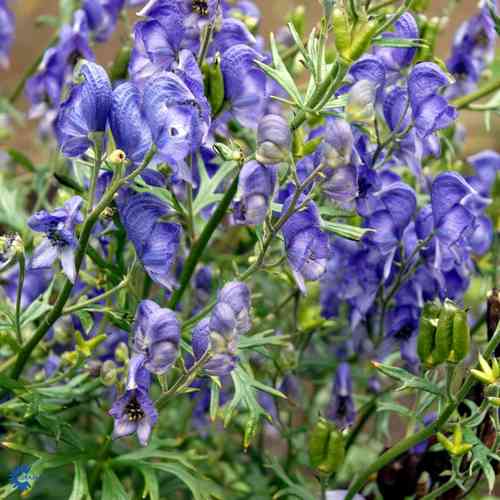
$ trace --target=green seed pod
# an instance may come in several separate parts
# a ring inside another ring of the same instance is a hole
[[[368,48],[376,31],[378,28],[378,23],[372,20],[370,20],[363,24],[358,32],[354,36],[351,44],[346,54],[346,58],[351,61],[355,61],[364,54],[364,53]]]
[[[435,338],[436,328],[433,320],[426,317],[422,314],[420,321],[419,331],[417,339],[417,352],[421,361],[425,366],[432,367],[434,363],[432,355],[435,345]]]
[[[458,362],[465,358],[469,352],[470,346],[470,329],[468,324],[466,311],[462,310],[457,310],[453,319],[453,338],[452,345],[453,349],[452,354],[452,361]]]
[[[349,24],[349,20],[345,9],[337,7],[332,10],[331,21],[335,38],[335,45],[340,56],[344,58],[349,59],[347,55],[351,46],[351,30]]]
[[[311,465],[320,472],[329,475],[336,471],[344,461],[345,453],[345,446],[343,436],[339,430],[335,426],[324,419],[320,418],[314,427],[309,438],[309,456]]]
[[[220,68],[220,59],[217,55],[211,65],[205,64],[203,67],[205,93],[211,106],[213,116],[216,116],[221,110],[223,106],[225,97],[224,88],[224,82],[222,72]]]
[[[438,364],[443,362],[448,359],[452,349],[453,335],[453,321],[456,310],[456,306],[450,301],[446,301],[441,311],[438,322],[435,335],[435,347],[432,356],[435,363]]]

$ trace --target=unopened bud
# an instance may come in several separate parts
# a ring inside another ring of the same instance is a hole
[[[106,360],[102,365],[100,374],[104,385],[110,386],[115,384],[117,377],[117,373],[118,375],[116,364],[111,360]]]
[[[117,149],[110,153],[108,157],[108,161],[113,164],[118,165],[124,164],[123,163],[127,160],[125,152],[119,149]]]
[[[353,85],[349,91],[347,104],[345,109],[348,122],[354,122],[370,124],[372,123],[375,115],[374,105],[376,92],[376,87],[374,83],[368,80],[360,80]]]
[[[241,150],[237,149],[233,149],[229,147],[222,143],[216,143],[213,146],[213,148],[218,155],[225,161],[233,161],[242,162],[244,158]]]
[[[115,358],[118,362],[123,363],[124,363],[128,362],[129,356],[129,351],[128,346],[124,342],[120,342],[117,346],[115,350]]]
[[[267,164],[275,164],[286,160],[291,146],[291,135],[289,125],[287,121],[282,116],[274,114],[268,114],[262,118],[258,126],[257,135],[257,145],[256,158],[260,163]]]

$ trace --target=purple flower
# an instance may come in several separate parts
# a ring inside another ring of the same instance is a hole
[[[158,415],[154,404],[149,395],[149,390],[151,383],[150,373],[146,369],[142,368],[135,373],[133,387],[130,387],[128,382],[125,393],[118,398],[113,404],[109,412],[114,419],[114,425],[113,438],[118,438],[129,435],[136,432],[141,445],[146,446],[148,442],[153,427],[157,421]]]
[[[263,222],[268,212],[270,203],[274,196],[276,188],[277,174],[276,167],[263,165],[256,161],[252,160],[244,165],[240,173],[238,189],[238,199],[234,206],[234,217],[236,224],[251,225],[259,224]]]
[[[102,67],[94,63],[86,61],[81,65],[80,72],[82,82],[74,85],[71,90],[68,99],[60,105],[55,125],[56,133],[62,152],[67,156],[74,157],[81,155],[93,144],[89,134],[97,132],[104,132],[112,100],[112,89],[107,73]]]
[[[137,164],[141,163],[152,144],[151,132],[144,118],[140,103],[140,96],[138,91],[132,83],[127,82],[120,85],[113,90],[111,109],[109,119],[110,127],[115,141],[116,147],[124,151],[128,159]]]
[[[356,415],[352,393],[352,382],[350,365],[346,362],[340,362],[337,368],[333,388],[331,401],[326,411],[327,418],[335,422],[339,428],[344,428],[351,426],[354,422]]]
[[[144,92],[144,108],[146,120],[151,128],[154,141],[158,148],[159,155],[170,165],[174,168],[175,173],[184,180],[192,182],[192,173],[185,161],[186,157],[196,151],[200,146],[207,134],[210,120],[206,98],[194,95],[192,91],[180,77],[170,72],[151,79],[146,85]]]
[[[200,321],[193,330],[192,341],[193,352],[196,360],[201,359],[208,349],[211,355],[204,367],[207,373],[220,376],[226,375],[234,369],[237,359],[236,352],[239,335],[247,332],[250,328],[250,291],[244,283],[238,282],[229,282],[219,291],[217,303],[210,316]]]
[[[110,36],[115,29],[119,14],[124,6],[125,0],[84,0],[82,6],[87,18],[90,30],[92,31],[96,41],[99,42],[105,42]]]
[[[137,254],[149,276],[156,282],[170,290],[175,286],[175,279],[172,274],[174,262],[178,252],[182,230],[179,224],[161,221],[161,218],[169,214],[170,210],[166,204],[150,193],[135,193],[129,189],[120,193],[118,200],[118,206],[120,217],[129,238],[133,244]]]
[[[441,88],[450,83],[446,76],[436,63],[423,62],[414,66],[408,78],[408,90],[410,103],[416,131],[419,137],[424,139],[439,129],[445,128],[452,124],[456,118],[457,114],[456,109],[448,103],[447,99],[438,93]]]
[[[257,133],[257,145],[256,158],[260,163],[267,164],[273,164],[282,162],[287,159],[291,145],[291,134],[288,122],[282,116],[271,114],[267,114],[259,123]]]
[[[48,287],[52,277],[52,271],[48,268],[39,268],[35,269],[29,268],[26,271],[21,297],[21,308],[24,309],[32,303],[41,295],[45,292]],[[17,296],[17,292],[19,280],[19,266],[16,265],[2,274],[2,285],[9,300],[15,304]]]
[[[138,307],[133,328],[134,334],[133,350],[134,354],[130,363],[129,374],[129,384],[133,389],[134,374],[143,367],[153,374],[160,375],[166,373],[173,364],[177,358],[180,339],[180,324],[174,312],[168,309],[161,308],[158,304],[150,300],[142,300]]]
[[[262,60],[262,56],[252,48],[242,44],[238,44],[231,47],[224,53],[221,59],[221,69],[224,78],[225,96],[230,105],[230,110],[235,118],[240,122],[242,126],[250,128],[255,128],[264,113],[264,109],[266,98],[265,87],[266,89],[266,77],[262,70],[255,64],[255,60]]]
[[[0,0],[0,68],[8,69],[9,63],[8,56],[14,39],[15,29],[15,21],[14,16],[7,4],[7,0]]]
[[[321,230],[320,225],[320,216],[317,208],[313,201],[309,201],[305,208],[293,214],[282,227],[282,232],[285,242],[285,248],[291,269],[298,286],[304,294],[306,290],[305,281],[310,280],[314,281],[318,280],[322,277],[326,270],[327,261],[330,256],[330,247],[328,235]],[[283,207],[283,213],[286,213],[291,202],[291,198],[288,198]]]
[[[64,272],[70,281],[74,282],[76,278],[75,258],[75,253],[78,243],[75,233],[75,226],[83,222],[83,218],[80,209],[83,202],[82,197],[76,196],[65,202],[63,207],[49,213],[44,210],[36,213],[29,218],[28,223],[29,227],[35,231],[45,233],[46,237],[35,250],[30,263],[30,268],[35,269],[50,267],[56,259],[60,260]]]

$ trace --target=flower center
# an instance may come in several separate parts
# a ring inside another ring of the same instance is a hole
[[[60,248],[66,246],[70,244],[70,242],[61,231],[56,228],[54,229],[50,229],[47,234],[49,240],[52,244],[52,245],[56,246]]]
[[[141,407],[136,398],[134,397],[127,405],[125,409],[127,415],[129,420],[134,422],[140,420],[144,417],[144,412]]]
[[[205,17],[208,16],[208,4],[207,0],[192,0],[192,10],[196,13],[200,15]]]

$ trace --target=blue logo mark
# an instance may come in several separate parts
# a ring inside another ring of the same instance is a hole
[[[29,465],[24,464],[15,468],[9,475],[9,480],[12,485],[17,489],[22,492],[27,490],[32,487],[32,483],[39,477],[31,473],[31,469]]]

